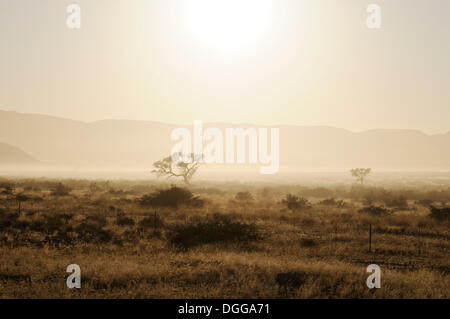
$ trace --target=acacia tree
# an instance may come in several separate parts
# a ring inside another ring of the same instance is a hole
[[[191,179],[198,169],[200,164],[200,158],[192,153],[188,155],[182,155],[181,153],[177,153],[172,156],[167,157],[153,164],[154,168],[151,172],[158,175],[158,177],[165,176],[168,178],[177,177],[183,178],[183,179],[186,184],[190,184]]]
[[[351,169],[350,172],[352,175],[352,176],[356,178],[356,181],[362,185],[363,185],[364,181],[366,178],[371,172],[371,168],[353,168],[355,169]]]

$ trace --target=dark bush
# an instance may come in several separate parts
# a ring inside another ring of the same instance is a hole
[[[57,183],[56,186],[55,184],[51,190],[51,195],[56,196],[67,196],[71,192],[71,188],[61,183]]]
[[[249,192],[238,192],[235,197],[235,199],[239,201],[248,202],[253,200],[253,197],[251,193]]]
[[[126,216],[125,214],[121,213],[117,216],[116,220],[116,224],[120,226],[131,226],[135,224],[134,220],[133,219]]]
[[[303,218],[300,222],[301,225],[303,226],[310,227],[315,225],[316,223],[316,221],[314,219],[306,217],[307,218]]]
[[[325,199],[320,202],[319,204],[329,206],[333,206],[337,207],[342,208],[346,206],[346,203],[342,200],[336,200],[333,198],[328,198],[330,199]]]
[[[24,231],[28,228],[29,224],[27,221],[19,220],[21,221],[17,221],[11,226],[14,228],[23,232]]]
[[[80,239],[85,242],[92,243],[108,243],[113,239],[113,235],[112,231],[105,230],[97,224],[89,223],[81,223],[75,230],[78,234]]]
[[[296,196],[289,194],[287,194],[285,199],[282,200],[282,204],[286,205],[288,209],[293,210],[301,210],[306,208],[310,208],[311,206],[308,200],[304,198]]]
[[[364,213],[369,214],[375,216],[380,216],[389,215],[393,213],[392,211],[388,209],[383,207],[375,206],[371,205],[363,208],[358,211],[360,213]]]
[[[107,221],[105,216],[98,214],[94,215],[90,215],[86,218],[87,222],[95,224],[99,226],[99,227],[103,227],[107,225]]]
[[[128,192],[123,191],[125,190],[120,189],[116,190],[115,189],[111,189],[107,192],[111,195],[116,196],[124,196],[128,194]]]
[[[12,224],[13,223],[9,220],[5,219],[1,219],[0,222],[0,230],[3,231],[10,227]]]
[[[302,238],[300,241],[300,245],[303,247],[313,247],[317,245],[317,243],[314,239],[306,238]]]
[[[298,288],[305,284],[308,278],[309,277],[307,273],[301,272],[288,272],[286,273],[281,273],[277,274],[276,279],[275,278],[277,284],[281,287]]]
[[[40,232],[45,232],[46,230],[46,226],[44,221],[42,220],[34,220],[36,221],[31,221],[29,224],[29,228],[31,231]]]
[[[29,200],[30,198],[24,194],[17,194],[15,197],[15,199],[19,202],[24,202]]]
[[[229,243],[246,244],[252,241],[260,240],[261,238],[257,231],[255,225],[240,223],[242,222],[231,221],[231,219],[221,216],[216,215],[212,220],[208,220],[201,222],[189,224],[176,225],[173,230],[173,234],[170,238],[170,243],[175,246],[184,250],[197,246],[205,244],[224,243]]]
[[[9,213],[9,214],[3,211],[2,212],[0,215],[0,230],[4,230],[8,228],[13,226],[17,221],[20,215],[17,213]]]
[[[45,230],[50,233],[52,233],[55,231],[59,230],[65,223],[64,219],[62,218],[58,215],[49,215],[51,216],[47,216],[45,223]]]
[[[429,216],[434,219],[440,221],[450,220],[450,207],[441,208],[433,207],[435,206],[430,206],[430,211],[431,211]]]
[[[37,196],[30,199],[32,200],[32,201],[36,203],[40,203],[44,202],[44,198]]]
[[[50,241],[53,243],[58,245],[63,244],[67,245],[72,244],[73,240],[73,237],[70,236],[69,233],[74,231],[74,229],[70,226],[64,226],[63,228],[58,231],[57,231],[56,235],[52,237]]]
[[[72,215],[68,214],[51,214],[43,216],[41,219],[33,220],[28,222],[28,228],[33,231],[46,233],[51,234],[64,228],[72,217]]]
[[[12,195],[14,192],[14,185],[9,183],[3,183],[0,185],[0,189],[2,189],[2,192],[1,190],[0,194],[7,195]]]
[[[189,190],[177,187],[173,187],[166,190],[160,190],[149,195],[145,195],[140,199],[140,203],[142,206],[163,207],[168,207],[177,208],[181,205],[184,205],[192,207],[203,207],[204,202],[201,198],[195,197]]]

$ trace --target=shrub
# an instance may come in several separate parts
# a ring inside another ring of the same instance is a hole
[[[450,220],[450,207],[441,208],[433,207],[435,206],[430,206],[430,211],[431,211],[429,216],[434,219],[439,221]]]
[[[65,223],[64,219],[59,215],[48,215],[46,219],[44,228],[46,232],[51,233],[60,229]]]
[[[81,223],[75,230],[78,234],[80,239],[86,242],[102,243],[106,243],[110,242],[113,238],[113,233],[109,230],[105,230],[97,224],[91,223]]]
[[[15,197],[15,199],[19,202],[24,202],[29,200],[30,198],[24,194],[17,194]]]
[[[389,215],[393,213],[392,211],[386,208],[377,206],[370,205],[359,210],[358,212],[360,213],[364,213],[369,214],[375,216],[380,216]]]
[[[63,228],[58,231],[57,231],[56,235],[51,238],[51,242],[55,244],[64,244],[68,245],[73,243],[74,238],[72,234],[74,234],[74,229],[70,226],[64,226]]]
[[[308,278],[308,274],[303,272],[289,272],[285,273],[281,273],[277,274],[276,279],[275,278],[277,284],[281,287],[299,288],[300,287],[304,284],[305,284]]]
[[[57,183],[52,189],[51,191],[51,195],[56,196],[68,196],[71,191],[70,187],[66,186],[65,185],[61,183]]]
[[[317,245],[317,243],[314,239],[306,238],[302,238],[300,241],[300,245],[303,247],[313,247]]]
[[[120,226],[131,226],[135,223],[133,219],[126,216],[125,215],[124,213],[119,213],[116,219],[116,224]]]
[[[17,213],[10,213],[8,214],[2,210],[2,212],[0,215],[0,230],[4,230],[14,225],[14,223],[16,223],[20,215]]]
[[[213,219],[197,223],[178,225],[174,227],[173,234],[170,238],[170,243],[175,246],[184,250],[197,246],[205,244],[224,243],[231,243],[244,244],[253,241],[260,240],[261,238],[257,231],[256,226],[254,225],[233,221],[229,218],[216,215]]]
[[[303,218],[300,222],[301,225],[304,226],[310,227],[314,225],[315,225],[316,221],[314,219],[306,217],[307,218]]]
[[[307,199],[289,194],[287,194],[285,199],[282,200],[282,203],[287,206],[288,209],[293,210],[300,210],[311,207],[309,202]]]
[[[102,215],[97,214],[95,215],[91,215],[87,216],[86,220],[90,223],[96,224],[100,227],[103,227],[107,225],[107,222],[106,217]]]
[[[45,232],[46,230],[46,226],[43,220],[34,220],[29,223],[29,228],[31,231],[38,232]]]
[[[320,202],[319,204],[329,206],[342,207],[340,208],[345,207],[346,203],[342,200],[336,200],[333,198],[328,198],[330,199],[325,199]]]
[[[27,221],[21,220],[19,220],[15,222],[12,226],[14,228],[23,232],[27,229],[29,225]]]
[[[192,207],[201,207],[204,205],[204,201],[199,198],[194,196],[189,190],[177,187],[173,187],[167,190],[160,190],[149,195],[145,195],[140,199],[140,203],[142,206],[163,207],[167,207],[178,208],[180,205],[184,205]]]
[[[235,199],[239,201],[248,202],[253,200],[253,197],[251,193],[249,192],[238,192],[235,197]]]
[[[9,183],[2,183],[0,186],[1,189],[3,189],[0,193],[4,195],[12,195],[14,192],[14,185]]]

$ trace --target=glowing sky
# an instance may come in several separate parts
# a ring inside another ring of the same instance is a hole
[[[357,1],[351,0],[229,0],[225,2],[217,0],[70,0],[1,0],[0,8],[0,109],[47,114],[88,121],[112,118],[146,120],[188,124],[197,119],[207,122],[222,122],[266,124],[329,125],[357,131],[375,128],[411,128],[430,133],[450,132],[450,0],[436,0]],[[366,8],[369,3],[379,3],[382,9],[382,29],[370,31],[366,26]],[[82,9],[81,30],[69,30],[66,26],[66,6],[75,1]]]

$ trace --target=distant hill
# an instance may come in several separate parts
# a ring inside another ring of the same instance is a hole
[[[0,164],[29,164],[38,163],[38,161],[33,158],[29,155],[20,149],[8,144],[0,143]]]
[[[20,113],[8,111],[0,111],[0,141],[16,146],[28,152],[40,160],[47,163],[94,166],[99,167],[141,167],[150,168],[153,162],[169,154],[174,143],[170,138],[171,130],[180,126],[149,121],[107,120],[89,123],[42,115]],[[414,169],[445,170],[450,169],[450,133],[444,134],[428,135],[416,130],[375,129],[357,133],[343,129],[328,127],[283,126],[280,127],[280,164],[287,167],[326,169],[360,167],[371,167],[378,170],[385,169],[416,170]],[[203,125],[222,128],[231,127],[247,127],[251,125],[233,125],[222,123]]]

